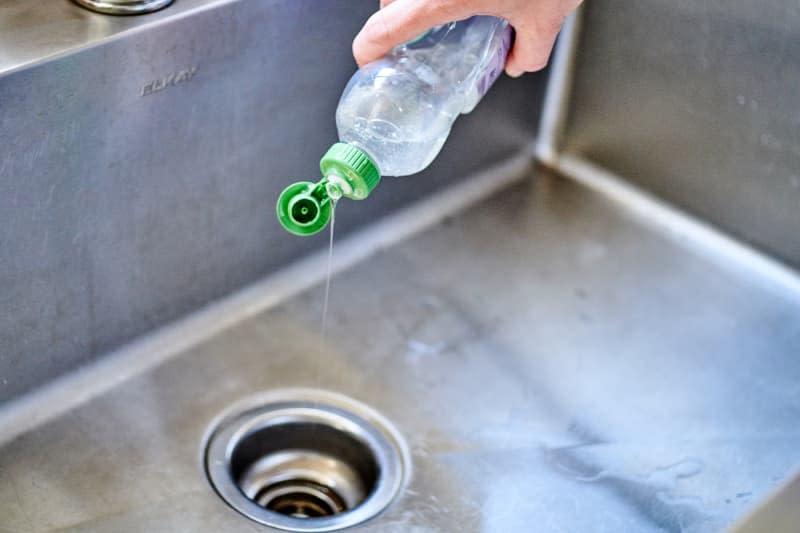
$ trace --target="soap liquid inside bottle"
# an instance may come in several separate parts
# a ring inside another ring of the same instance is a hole
[[[416,173],[428,166],[440,151],[457,116],[472,110],[488,88],[484,80],[488,69],[495,68],[500,53],[500,69],[509,43],[507,23],[494,17],[474,17],[466,20],[437,27],[420,40],[397,48],[386,57],[367,65],[354,75],[343,93],[337,112],[337,123],[340,139],[356,146],[369,154],[384,176],[402,176]]]

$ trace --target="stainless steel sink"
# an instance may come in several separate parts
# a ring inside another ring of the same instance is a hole
[[[720,531],[744,515],[790,475],[800,458],[800,302],[796,290],[709,248],[695,246],[606,195],[539,168],[498,193],[401,242],[368,231],[337,244],[336,262],[356,262],[333,277],[326,343],[319,338],[323,290],[319,284],[273,305],[278,289],[270,283],[250,290],[248,295],[123,353],[62,387],[83,388],[81,405],[27,405],[27,414],[3,419],[31,427],[12,438],[13,424],[5,425],[6,442],[0,449],[0,531],[270,531],[225,506],[208,483],[202,464],[202,439],[216,416],[238,400],[278,388],[302,387],[339,392],[372,406],[394,423],[410,445],[412,472],[408,487],[384,513],[353,530],[382,532],[673,531]],[[470,181],[446,197],[431,199],[424,213],[447,209],[447,198],[469,195]],[[168,336],[186,335],[198,341],[177,351],[164,348]],[[319,279],[323,269],[299,267],[284,279]],[[56,403],[67,396],[54,389],[39,399]],[[389,220],[383,229],[401,227]]]
[[[316,157],[331,142],[337,91],[352,70],[349,41],[376,5],[372,0],[308,1],[184,0],[147,17],[115,18],[92,13],[68,2],[0,1],[0,108],[0,228],[0,532],[262,532],[276,525],[323,530],[354,523],[353,532],[720,532],[796,533],[800,515],[800,284],[798,268],[796,115],[788,85],[797,10],[787,0],[763,10],[744,2],[590,4],[583,33],[579,15],[568,19],[548,73],[498,83],[475,113],[460,119],[442,155],[412,186],[388,178],[369,202],[339,206],[327,338],[320,334],[326,252],[292,262],[325,242],[292,238],[280,229],[269,208],[288,176],[316,172]],[[534,158],[556,170],[530,168]]]

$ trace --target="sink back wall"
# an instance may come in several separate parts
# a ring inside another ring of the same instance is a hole
[[[336,138],[334,114],[339,95],[355,66],[350,53],[350,40],[377,5],[377,0],[205,1],[182,0],[150,19],[109,17],[85,11],[69,2],[34,3],[23,0],[0,0],[0,49],[27,59],[16,66],[0,62],[0,403],[24,393],[147,332],[264,276],[324,244],[327,234],[305,239],[288,235],[278,226],[273,209],[279,191],[294,178],[318,179],[318,158]],[[507,157],[529,144],[534,136],[545,78],[543,73],[513,81],[502,78],[474,113],[460,119],[441,156],[427,172],[412,178],[386,179],[367,203],[342,205],[337,215],[337,235],[343,235],[434,190]],[[59,54],[56,43],[71,42],[71,48]]]
[[[749,2],[745,0],[722,1],[601,0],[586,2],[585,22],[577,55],[575,83],[566,134],[566,152],[588,158],[795,267],[800,268],[800,44],[800,5],[792,1]]]

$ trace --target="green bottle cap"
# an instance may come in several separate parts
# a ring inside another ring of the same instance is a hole
[[[330,219],[334,203],[342,197],[358,200],[365,199],[380,181],[380,174],[377,167],[368,155],[358,148],[346,143],[335,143],[320,160],[320,168],[324,177],[317,183],[305,181],[297,182],[284,189],[278,198],[276,210],[279,221],[286,230],[296,235],[311,235],[323,229]]]
[[[323,175],[341,187],[343,196],[356,200],[365,199],[377,185],[381,177],[377,167],[370,157],[362,150],[350,144],[344,143],[335,143],[320,160],[320,168]]]

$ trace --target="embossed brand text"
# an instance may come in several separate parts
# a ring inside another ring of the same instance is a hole
[[[146,96],[163,90],[179,84],[191,81],[197,72],[197,67],[194,66],[189,68],[172,73],[165,77],[150,81],[143,86],[140,93],[141,96]]]

